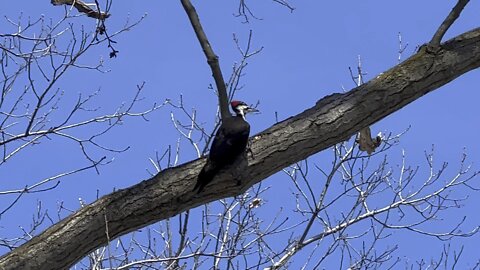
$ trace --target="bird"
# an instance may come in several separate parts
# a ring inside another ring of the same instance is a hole
[[[243,154],[247,146],[250,130],[250,126],[245,117],[247,113],[254,112],[258,112],[258,110],[247,105],[245,102],[241,101],[233,100],[230,105],[236,116],[231,115],[223,120],[213,140],[206,163],[199,174],[193,191],[197,190],[197,194],[202,192],[207,184],[211,182],[216,174],[222,169],[229,165],[233,164],[236,159]]]

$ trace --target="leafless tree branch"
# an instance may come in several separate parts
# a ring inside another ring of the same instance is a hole
[[[453,23],[455,22],[466,5],[468,4],[469,0],[458,0],[457,4],[456,4],[437,30],[429,43],[430,46],[436,47],[440,46],[441,41],[443,37]]]
[[[217,89],[221,116],[222,120],[231,115],[228,108],[228,99],[226,87],[224,79],[221,71],[219,62],[218,57],[214,52],[200,22],[198,15],[194,7],[189,0],[180,0],[190,20],[192,26],[200,44],[207,59],[207,61],[212,71],[212,75],[214,78]]]

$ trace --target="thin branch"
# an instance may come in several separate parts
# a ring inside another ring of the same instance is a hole
[[[207,61],[212,71],[213,76],[217,87],[221,117],[223,120],[231,116],[228,107],[228,99],[226,87],[224,79],[221,71],[219,62],[218,57],[214,52],[204,31],[201,24],[197,13],[194,7],[189,0],[180,0],[189,18],[198,40],[202,48],[207,59]]]
[[[466,5],[468,4],[469,0],[458,0],[457,4],[454,7],[445,19],[437,30],[429,43],[429,45],[436,47],[440,46],[441,41],[443,37],[448,30],[455,21],[460,15],[460,14]]]

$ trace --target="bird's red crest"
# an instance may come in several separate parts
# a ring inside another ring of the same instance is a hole
[[[245,102],[234,100],[230,102],[231,107],[234,108],[241,104],[245,104],[243,103]]]

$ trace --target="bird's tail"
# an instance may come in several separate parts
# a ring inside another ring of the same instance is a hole
[[[197,180],[197,182],[193,190],[194,191],[198,189],[197,194],[203,191],[203,190],[207,184],[211,182],[220,169],[219,166],[217,166],[209,161],[207,161],[207,162],[199,174]]]

